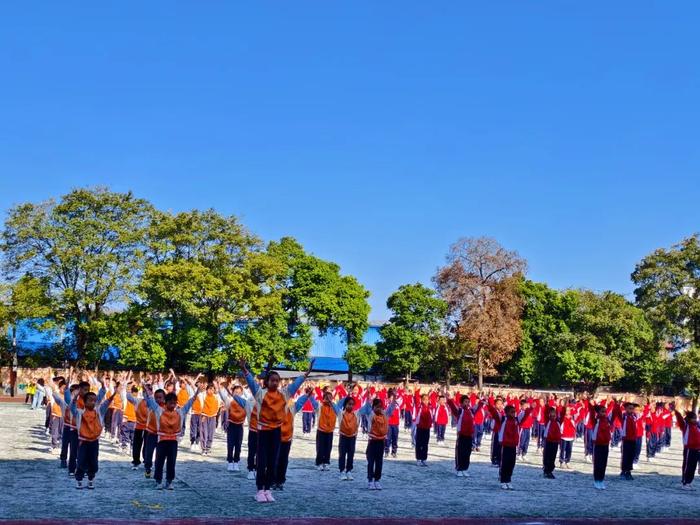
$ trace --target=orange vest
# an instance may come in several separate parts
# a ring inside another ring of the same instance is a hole
[[[180,389],[180,390],[177,395],[177,403],[180,408],[181,408],[186,404],[190,397],[188,392],[185,388]]]
[[[198,394],[192,405],[191,410],[192,415],[200,415],[202,411],[202,404],[200,400],[199,396]]]
[[[63,415],[61,407],[55,400],[51,402],[51,413],[52,417],[56,417],[61,418]]]
[[[152,410],[148,409],[148,413],[146,427],[147,432],[154,434],[158,434],[157,421],[157,417],[156,413]]]
[[[285,406],[286,402],[283,394],[278,391],[273,392],[267,391],[263,397],[259,415],[258,428],[263,429],[272,429],[281,427],[285,417]]]
[[[218,397],[213,394],[207,394],[205,397],[204,403],[202,408],[201,415],[208,417],[216,417],[219,407]]]
[[[135,409],[133,403],[127,401],[126,406],[124,410],[124,418],[125,418],[127,422],[136,422],[136,414]]]
[[[379,415],[375,414],[372,420],[371,427],[369,433],[369,439],[378,439],[385,440],[388,430],[388,426],[386,417],[383,413]]]
[[[142,430],[146,429],[148,418],[149,411],[146,400],[142,399],[138,404],[136,408],[135,414],[136,420],[136,430]]]
[[[318,426],[318,429],[323,432],[329,433],[334,431],[336,423],[336,415],[333,405],[321,404]]]
[[[343,410],[342,415],[339,431],[341,435],[348,437],[353,437],[357,435],[358,431],[358,421],[357,417],[354,412],[350,412]]]
[[[241,424],[245,421],[246,415],[246,411],[234,398],[229,405],[228,410],[228,416],[229,422],[236,424]]]
[[[112,402],[110,406],[110,408],[114,409],[123,410],[123,404],[120,393],[117,393],[112,400]]]
[[[86,410],[82,413],[79,434],[79,439],[83,441],[94,441],[98,440],[102,431],[102,425],[98,413],[94,410]]]
[[[159,441],[168,440],[177,440],[181,431],[182,427],[181,417],[179,412],[174,410],[173,411],[165,410],[161,413],[159,424],[158,439]]]
[[[284,420],[281,427],[281,441],[285,443],[289,442],[293,439],[294,421],[294,414],[291,410],[287,410]]]
[[[257,432],[258,428],[258,424],[257,411],[256,409],[253,409],[250,414],[249,427],[250,430]]]

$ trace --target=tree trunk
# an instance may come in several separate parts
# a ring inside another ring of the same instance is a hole
[[[692,410],[695,414],[697,408],[698,402],[698,396],[693,396],[692,399]]]
[[[478,388],[479,390],[483,390],[483,362],[482,355],[480,350],[477,350],[477,355],[478,377]]]
[[[75,321],[74,332],[75,343],[76,349],[76,357],[78,362],[83,362],[86,356],[86,349],[88,341],[88,337],[86,332],[81,326],[81,321],[79,316]]]
[[[353,374],[352,369],[348,364],[348,382],[352,383],[353,379]]]

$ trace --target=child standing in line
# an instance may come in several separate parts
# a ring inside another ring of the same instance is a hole
[[[150,392],[146,388],[145,399],[149,408],[155,416],[157,432],[157,440],[154,479],[156,483],[156,489],[174,490],[173,483],[175,476],[175,467],[178,449],[178,440],[182,426],[182,420],[190,409],[195,399],[194,394],[182,408],[178,406],[176,393],[170,392],[164,396],[164,404],[162,405],[155,401]],[[163,470],[167,463],[165,488],[162,483],[163,479]]]
[[[242,397],[243,391],[241,385],[235,385],[230,393],[226,387],[219,387],[219,393],[222,399],[227,415],[228,423],[226,428],[227,438],[227,470],[231,472],[240,472],[239,466],[243,435],[243,427],[247,414],[247,401]]]
[[[512,479],[512,475],[516,461],[517,449],[519,441],[519,421],[516,415],[515,407],[511,405],[507,405],[504,410],[504,416],[499,415],[497,408],[489,405],[489,410],[492,416],[497,423],[498,429],[498,442],[501,446],[499,476],[502,490],[513,490]],[[524,412],[523,417],[528,415],[532,409],[528,408]]]
[[[352,474],[356,444],[356,440],[359,427],[359,411],[355,411],[355,398],[351,396],[342,400],[342,412],[337,416],[340,420],[339,431],[339,459],[340,481],[351,481],[354,479]]]
[[[136,405],[128,399],[126,385],[124,385],[121,397],[125,403],[123,419],[120,431],[120,437],[122,453],[127,454],[133,449],[136,424]],[[138,394],[138,389],[135,385],[131,385],[131,393],[132,397]]]
[[[476,452],[480,452],[481,445],[483,437],[485,431],[486,413],[487,412],[483,404],[479,403],[477,397],[470,397],[471,409],[473,410],[474,418],[474,445],[473,450]]]
[[[691,411],[686,412],[685,419],[678,410],[674,410],[678,426],[682,433],[683,446],[682,483],[681,488],[685,490],[695,490],[692,485],[695,475],[695,471],[698,465],[698,459],[700,452],[700,429],[698,425],[697,415]]]
[[[619,403],[615,403],[613,410],[614,417],[620,424],[620,430],[622,441],[620,478],[630,481],[634,479],[631,473],[632,472],[637,443],[637,417],[635,413],[636,404],[628,401],[624,406],[625,412],[620,411]]]
[[[244,361],[239,362],[255,401],[254,410],[257,414],[258,436],[257,465],[256,481],[257,489],[255,500],[260,503],[275,501],[271,493],[271,487],[275,477],[275,465],[279,451],[281,439],[281,427],[285,417],[287,402],[295,393],[308,376],[312,369],[314,361],[313,359],[307,372],[295,379],[293,383],[284,389],[279,390],[280,378],[279,374],[273,371],[268,374],[265,388],[260,388],[252,374],[248,371]]]
[[[553,474],[557,452],[560,446],[561,438],[561,428],[557,420],[557,410],[553,407],[546,407],[546,413],[547,421],[542,432],[544,448],[543,449],[543,476],[547,479],[556,479]]]
[[[314,400],[318,423],[316,439],[316,457],[315,462],[317,470],[322,471],[330,470],[330,459],[333,441],[333,434],[335,429],[337,418],[336,408],[333,403],[332,394],[329,390],[323,392],[322,404],[319,404]]]
[[[452,399],[448,399],[448,405],[453,415],[456,419],[457,441],[455,446],[456,472],[457,477],[469,477],[468,471],[470,464],[470,458],[473,444],[474,426],[473,414],[469,406],[470,400],[467,395],[460,395],[460,407],[457,406]]]
[[[388,430],[387,437],[385,442],[384,455],[386,458],[391,453],[392,458],[397,458],[400,417],[400,408],[393,411],[388,418]],[[397,407],[401,407],[403,403],[402,398],[397,396],[394,390],[389,389],[386,407],[394,402]]]
[[[438,401],[434,411],[434,416],[436,435],[436,442],[439,444],[444,444],[445,440],[445,431],[450,417],[449,410],[446,404],[446,398],[444,394],[439,394]]]
[[[417,466],[427,467],[427,461],[430,436],[430,431],[433,425],[434,419],[429,404],[429,397],[426,393],[420,396],[420,403],[417,407],[414,421],[415,429],[415,454]]]
[[[51,440],[51,444],[49,448],[49,453],[53,453],[61,442],[63,431],[64,422],[63,407],[59,401],[64,394],[67,385],[64,379],[58,382],[57,388],[59,395],[55,393],[54,389],[47,389],[50,393],[50,397],[46,398],[50,404],[50,417],[49,428]]]
[[[531,436],[531,431],[534,421],[534,416],[532,411],[525,416],[525,410],[530,406],[528,400],[524,397],[520,399],[520,405],[521,409],[519,413],[520,423],[520,436],[518,450],[518,456],[524,461],[526,460]]]
[[[197,396],[191,408],[190,421],[190,448],[193,452],[196,451],[202,452],[200,444],[201,437],[200,434],[201,430],[200,423],[202,411],[203,401],[205,394],[204,392],[199,392],[199,385],[197,381],[195,381],[195,388],[197,391]]]
[[[80,409],[77,405],[77,397],[71,400],[70,409],[75,419],[79,442],[77,464],[75,475],[77,489],[83,489],[83,480],[86,473],[88,478],[87,489],[94,489],[94,479],[98,469],[99,439],[104,427],[104,419],[115,393],[112,393],[111,397],[97,406],[98,396],[89,391],[83,398],[84,409]]]
[[[561,435],[559,464],[560,468],[570,469],[569,464],[571,459],[573,443],[576,437],[576,423],[572,413],[570,404],[566,404],[562,408],[560,419]]]
[[[486,407],[493,421],[493,426],[491,446],[491,462],[492,466],[501,468],[501,461],[502,444],[500,441],[500,435],[501,425],[505,418],[505,412],[503,408],[503,399],[499,396],[494,400],[493,404],[489,403]]]
[[[204,395],[199,397],[201,401],[200,426],[200,446],[202,455],[207,456],[210,454],[211,448],[213,441],[220,406],[219,403],[219,396],[217,393],[218,387],[211,383],[206,386],[206,391]]]
[[[385,412],[381,398],[373,398],[372,404],[366,403],[360,411],[361,415],[365,415],[368,420],[369,437],[366,451],[366,455],[368,464],[368,490],[382,490],[381,480],[383,463],[383,452],[388,426],[388,418],[397,408],[396,402],[392,402]]]
[[[606,487],[604,482],[610,446],[612,430],[611,424],[604,404],[600,404],[594,407],[589,400],[588,405],[588,412],[592,415],[593,425],[590,438],[592,443],[593,448],[592,452],[594,488],[605,491]]]
[[[296,401],[289,399],[287,403],[285,418],[281,428],[281,439],[280,448],[275,468],[275,478],[272,486],[272,490],[276,490],[283,491],[285,486],[290,453],[293,439],[294,423],[295,416],[301,409],[307,400],[312,391],[308,388],[306,393],[298,397]]]

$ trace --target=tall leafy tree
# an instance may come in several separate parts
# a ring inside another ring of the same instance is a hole
[[[440,334],[448,308],[446,302],[437,297],[435,291],[421,284],[410,284],[402,286],[387,299],[387,307],[392,313],[388,323],[379,328],[382,340],[376,345],[384,371],[390,375],[403,375],[407,380],[419,369],[421,362],[425,360],[432,340]]]
[[[684,351],[677,354],[674,358],[671,365],[676,384],[692,397],[693,411],[696,410],[700,393],[700,368],[698,364],[700,361],[700,347],[693,345]]]
[[[92,361],[98,358],[103,350],[91,336],[97,323],[103,320],[109,309],[118,308],[127,301],[137,282],[142,268],[145,230],[151,217],[152,207],[148,202],[136,198],[130,193],[116,193],[103,188],[73,190],[56,201],[21,204],[11,209],[5,222],[2,248],[4,252],[3,267],[6,278],[13,282],[26,274],[30,274],[46,284],[46,291],[52,302],[54,318],[71,327],[73,333],[76,356],[80,361]]]
[[[526,268],[526,263],[516,252],[507,250],[492,238],[462,238],[450,248],[446,265],[438,270],[435,280],[440,295],[448,304],[453,333],[461,340],[464,346],[471,345],[475,353],[479,388],[483,386],[484,373],[495,373],[495,366],[508,360],[519,346],[521,337],[520,317],[522,310],[522,298],[518,289],[519,281]]]
[[[680,349],[689,344],[700,345],[700,237],[696,234],[667,249],[659,249],[644,258],[637,264],[631,277],[636,286],[635,293],[637,305],[644,309],[659,334],[676,349]]]

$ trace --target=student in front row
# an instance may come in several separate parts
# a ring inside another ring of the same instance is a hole
[[[488,409],[496,423],[497,433],[494,429],[494,439],[496,439],[496,435],[501,448],[500,457],[499,477],[501,484],[501,489],[506,490],[513,490],[513,486],[511,482],[517,454],[517,449],[519,442],[519,421],[530,414],[531,410],[530,406],[525,406],[522,414],[516,418],[515,406],[507,405],[502,416],[495,406],[487,405]]]
[[[294,421],[296,414],[302,409],[313,389],[308,388],[306,393],[302,395],[295,401],[289,399],[287,403],[287,408],[284,421],[281,427],[281,437],[280,448],[275,469],[275,479],[271,489],[282,491],[286,482],[286,476],[293,437],[294,425]]]
[[[697,415],[691,411],[687,411],[684,419],[679,411],[674,410],[678,425],[682,433],[683,443],[682,485],[682,489],[687,490],[695,490],[692,486],[696,469],[698,465],[698,459],[700,452],[700,430],[698,427]]]
[[[588,404],[589,415],[592,419],[593,427],[590,433],[590,440],[592,448],[592,453],[594,484],[594,488],[605,491],[606,487],[604,482],[612,434],[612,428],[610,420],[607,414],[606,406],[602,404],[594,406],[589,401]]]
[[[545,408],[545,420],[546,422],[542,431],[543,447],[543,477],[549,479],[555,479],[553,472],[555,468],[555,463],[558,450],[559,450],[562,436],[560,424],[557,420],[557,413],[555,407],[549,406]]]
[[[331,392],[327,390],[323,392],[322,403],[319,405],[316,401],[312,399],[317,415],[318,426],[316,437],[316,456],[315,463],[317,470],[322,471],[330,470],[330,460],[333,443],[333,436],[336,425],[338,412],[340,409],[340,401],[336,407],[333,402],[333,397]]]
[[[340,420],[339,431],[339,441],[338,452],[340,476],[340,481],[353,481],[353,474],[352,474],[357,435],[360,422],[359,410],[355,412],[355,397],[349,396],[342,400],[342,411],[338,416]]]
[[[228,424],[226,429],[227,437],[227,470],[234,472],[240,471],[239,463],[240,459],[243,436],[243,426],[245,422],[247,414],[247,402],[243,397],[243,388],[239,385],[235,385],[230,393],[226,386],[219,386],[218,391],[224,404],[224,408],[227,414]]]
[[[470,458],[472,450],[474,431],[474,421],[472,412],[470,408],[470,398],[466,395],[461,395],[460,400],[460,407],[457,407],[452,398],[448,399],[447,403],[451,412],[456,419],[457,437],[457,441],[455,446],[456,466],[457,477],[469,477],[468,471],[470,464]]]
[[[366,453],[368,465],[368,486],[369,490],[383,490],[380,482],[382,474],[385,441],[388,431],[388,419],[394,412],[397,408],[396,401],[392,402],[385,411],[382,406],[383,404],[381,398],[375,397],[370,405],[369,400],[360,410],[360,416],[366,416],[368,419],[368,441]]]
[[[193,395],[183,407],[178,407],[177,396],[173,391],[164,395],[164,406],[157,402],[149,388],[145,386],[145,399],[149,408],[155,417],[157,433],[157,441],[154,479],[156,483],[156,489],[163,489],[163,469],[167,460],[166,482],[165,489],[170,490],[174,489],[172,484],[175,477],[175,466],[178,449],[178,439],[181,433],[183,421],[195,400],[197,393]],[[199,392],[204,391],[203,385],[199,384]]]
[[[83,480],[86,473],[88,477],[87,489],[94,489],[94,479],[98,469],[99,439],[104,427],[104,417],[117,391],[114,391],[110,398],[97,405],[98,395],[91,392],[86,393],[83,398],[84,409],[78,408],[76,396],[71,400],[70,409],[75,419],[79,443],[75,476],[77,489],[83,489]],[[104,384],[100,391],[102,397],[104,397]]]

